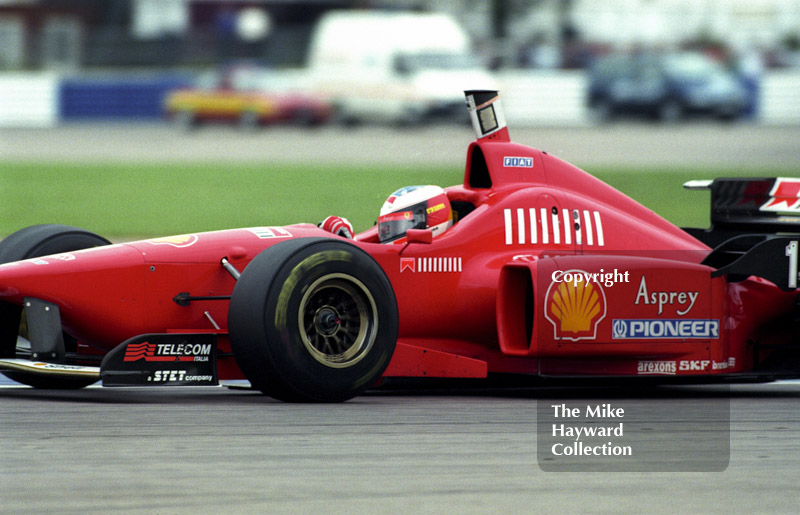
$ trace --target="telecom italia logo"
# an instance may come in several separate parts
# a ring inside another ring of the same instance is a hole
[[[612,339],[693,339],[719,339],[719,320],[703,319],[613,319]]]

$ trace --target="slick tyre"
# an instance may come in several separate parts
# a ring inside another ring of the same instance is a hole
[[[108,240],[91,232],[65,225],[45,224],[27,227],[12,234],[0,241],[0,264],[43,256],[73,251],[110,244]],[[0,302],[0,358],[30,358],[28,349],[24,347],[26,328],[20,324],[23,311],[21,307]],[[2,373],[14,381],[38,388],[57,389],[75,389],[85,387],[97,381],[92,379],[55,378],[37,374],[14,371],[7,371]],[[76,340],[64,333],[64,339],[67,352],[75,351]]]
[[[396,299],[390,283],[380,266],[366,253],[352,244],[325,238],[306,238],[282,242],[260,253],[243,271],[232,294],[228,321],[231,343],[237,363],[254,387],[277,399],[293,402],[341,402],[356,396],[378,380],[391,359],[397,338],[398,318]]]

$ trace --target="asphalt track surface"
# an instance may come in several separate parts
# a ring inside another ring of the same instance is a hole
[[[0,513],[448,513],[796,513],[800,508],[797,473],[800,463],[800,383],[777,383],[731,387],[673,387],[650,390],[590,389],[439,390],[424,394],[416,390],[372,393],[340,405],[284,404],[255,393],[218,387],[134,389],[91,388],[72,392],[39,391],[20,386],[0,386]],[[675,416],[674,429],[659,434],[640,432],[637,438],[659,440],[656,456],[665,462],[648,472],[546,472],[537,458],[537,405],[546,399],[599,403],[625,403],[630,413],[648,405]],[[730,460],[722,470],[699,472],[663,472],[670,455],[683,445],[680,428],[687,404],[700,399],[730,410]]]
[[[312,165],[336,163],[463,166],[467,145],[475,139],[471,127],[437,126],[400,130],[384,127],[358,127],[352,130],[330,125],[313,130],[279,126],[253,131],[224,126],[203,127],[190,132],[165,124],[143,124],[138,125],[84,124],[65,125],[54,129],[0,129],[0,159],[8,161],[67,162],[217,162],[302,163]],[[754,124],[692,123],[671,125],[621,123],[598,127],[564,127],[510,128],[512,140],[550,153],[591,171],[592,166],[663,167],[720,167],[729,169],[775,167],[796,170],[800,162],[800,126],[763,126]]]

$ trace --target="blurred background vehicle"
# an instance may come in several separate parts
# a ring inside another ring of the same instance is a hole
[[[733,74],[747,91],[747,103],[740,118],[775,125],[800,124],[800,1],[785,0],[513,0],[249,0],[0,0],[0,126],[51,126],[61,122],[112,120],[157,120],[163,117],[164,96],[178,87],[190,87],[205,70],[225,68],[243,60],[264,66],[279,84],[292,84],[289,90],[268,86],[266,93],[283,95],[291,91],[313,96],[319,93],[339,106],[344,121],[370,121],[400,125],[448,116],[464,88],[497,88],[503,91],[504,104],[514,126],[582,126],[596,122],[586,101],[594,62],[610,54],[697,52]],[[711,87],[690,87],[701,102],[715,103],[724,80]],[[397,113],[410,113],[411,120],[397,118]]]
[[[273,76],[270,71],[262,67],[247,65],[236,65],[201,74],[193,87],[174,90],[167,94],[164,103],[165,114],[178,125],[189,128],[208,122],[219,122],[232,123],[251,128],[274,123],[293,123],[305,126],[314,126],[327,122],[331,115],[330,104],[309,94],[302,93],[299,89]]]
[[[660,54],[654,53],[614,54],[598,59],[591,68],[588,91],[588,103],[594,117],[599,121],[606,121],[618,115],[643,115],[666,122],[674,122],[688,115],[708,115],[727,120],[733,120],[742,116],[750,102],[747,91],[738,77],[708,56],[695,52]]]
[[[443,14],[352,10],[342,10],[326,13],[316,26],[311,39],[308,61],[308,71],[317,90],[324,92],[336,106],[338,117],[347,124],[370,122],[413,124],[436,120],[466,122],[462,89],[467,88],[496,89],[496,83],[472,52],[469,37],[451,16]]]

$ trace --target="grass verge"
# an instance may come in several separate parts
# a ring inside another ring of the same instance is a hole
[[[398,187],[414,184],[435,184],[446,186],[463,182],[463,167],[429,167],[424,169],[407,167],[327,166],[316,167],[283,165],[219,164],[135,164],[91,165],[16,163],[0,163],[0,238],[25,226],[41,223],[61,223],[81,227],[111,238],[167,235],[247,226],[282,225],[300,222],[316,222],[331,214],[349,217],[358,232],[372,225],[385,198]],[[687,180],[731,176],[799,176],[800,170],[764,170],[735,172],[709,169],[651,169],[645,170],[601,168],[589,172],[679,225],[708,226],[709,193],[684,191],[681,186]]]

